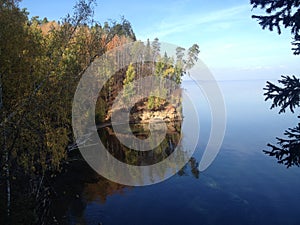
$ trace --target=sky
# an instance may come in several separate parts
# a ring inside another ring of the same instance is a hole
[[[299,61],[300,56],[294,56],[291,50],[291,44],[292,38],[289,30],[283,30],[283,34],[279,35],[274,31],[262,30],[257,21],[251,18],[251,15],[264,13],[258,9],[253,10],[250,4],[250,0],[224,0],[220,1],[204,0],[154,0],[150,1],[126,0],[98,0],[95,9],[95,19],[101,23],[103,23],[109,19],[118,20],[123,16],[130,21],[138,40],[146,41],[148,37],[152,41],[156,36],[161,41],[188,48],[196,42],[199,46],[201,51],[199,57],[207,66],[213,74],[217,80],[229,80],[260,79],[264,80],[279,79],[281,75],[285,74],[294,75],[299,75],[300,64]],[[30,13],[29,17],[36,16],[42,18],[46,17],[50,20],[59,20],[68,13],[72,13],[72,9],[76,2],[75,0],[53,0],[49,1],[41,0],[23,0],[20,5],[21,8],[26,8]]]

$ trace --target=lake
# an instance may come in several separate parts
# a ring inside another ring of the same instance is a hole
[[[279,115],[277,109],[269,110],[270,102],[264,102],[263,90],[266,80],[242,80],[238,81],[218,81],[224,96],[227,114],[227,123],[225,137],[219,153],[211,165],[203,172],[197,171],[197,166],[201,158],[209,137],[211,122],[209,107],[198,86],[193,81],[183,81],[183,88],[188,92],[199,112],[200,130],[200,137],[195,151],[192,158],[183,170],[165,181],[154,185],[138,187],[131,187],[111,182],[99,176],[87,166],[79,166],[75,163],[69,170],[69,175],[63,178],[59,184],[61,193],[57,193],[57,198],[53,200],[52,212],[55,221],[59,221],[63,224],[110,225],[178,225],[187,224],[191,225],[238,224],[279,224],[300,224],[298,205],[300,201],[300,168],[296,167],[287,168],[283,165],[277,163],[275,158],[264,154],[262,150],[268,150],[267,143],[276,143],[276,137],[283,137],[284,130],[297,125],[297,114],[288,113]],[[188,133],[190,127],[183,125],[182,134]],[[188,117],[188,111],[183,107],[184,118]],[[176,136],[172,135],[173,140]]]

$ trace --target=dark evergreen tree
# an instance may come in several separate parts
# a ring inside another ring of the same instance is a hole
[[[291,33],[293,37],[293,52],[296,56],[300,54],[300,37],[299,33],[300,25],[300,1],[296,0],[251,0],[250,2],[254,8],[260,8],[265,10],[266,15],[254,15],[251,17],[258,20],[263,29],[267,28],[271,31],[277,28],[278,34],[281,34],[281,29],[282,27],[291,29]],[[278,81],[283,87],[278,86],[270,82],[269,81],[264,89],[266,91],[264,95],[266,96],[265,100],[271,100],[272,102],[271,109],[278,107],[280,108],[279,113],[284,113],[288,108],[292,113],[299,107],[300,101],[300,83],[298,78],[294,76],[282,76],[282,79]],[[269,144],[267,145],[273,149],[269,151],[264,150],[265,153],[271,156],[275,156],[279,163],[285,164],[288,167],[295,165],[300,166],[300,124],[294,128],[290,128],[283,133],[288,138],[277,138],[277,145]]]
[[[300,0],[251,0],[251,5],[252,3],[253,8],[258,8],[265,9],[266,15],[254,15],[251,17],[258,20],[263,29],[267,28],[271,31],[273,31],[275,27],[280,35],[281,33],[281,27],[290,28],[294,39],[292,43],[294,46],[292,49],[296,55],[300,55],[300,36],[299,32],[300,26]]]

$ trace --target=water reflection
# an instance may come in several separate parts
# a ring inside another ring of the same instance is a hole
[[[110,196],[117,194],[123,195],[127,189],[128,190],[133,188],[124,185],[112,182],[100,176],[93,170],[89,166],[84,160],[77,160],[68,165],[68,171],[61,176],[57,178],[53,190],[55,194],[52,199],[51,206],[49,213],[49,218],[53,219],[53,224],[86,224],[84,217],[84,213],[88,204],[95,201],[104,204]]]
[[[68,171],[57,180],[54,187],[56,195],[52,203],[52,207],[50,210],[51,218],[53,218],[53,223],[66,224],[88,224],[85,220],[86,216],[87,207],[92,204],[107,204],[107,202],[113,195],[125,195],[131,192],[134,187],[127,186],[112,182],[102,177],[92,170],[84,160],[76,158],[68,167]],[[111,126],[103,127],[98,130],[99,136],[104,145],[114,157],[121,161],[135,165],[151,165],[164,159],[174,152],[177,147],[181,151],[185,151],[181,145],[181,121],[175,122],[167,123],[167,134],[161,144],[156,148],[150,151],[145,151],[141,152],[130,149],[120,143]],[[178,168],[178,176],[190,176],[198,178],[200,173],[198,169],[198,163],[195,158],[191,158],[183,168]],[[150,134],[146,124],[131,124],[132,133],[138,138],[145,139]],[[168,165],[171,166],[163,171],[157,171],[161,177],[169,170],[176,167],[176,165]],[[101,218],[101,211],[97,212],[92,212],[99,218]]]
[[[179,176],[185,176],[190,175],[191,172],[192,176],[196,178],[197,179],[199,178],[200,172],[198,168],[199,168],[199,164],[193,156],[189,161],[178,173]],[[190,174],[189,172],[190,170]]]
[[[172,153],[173,153],[176,147],[181,148],[180,144],[181,134],[181,122],[180,121],[176,122],[171,122],[167,123],[167,132],[165,137],[161,143],[155,148],[151,150],[147,151],[137,151],[129,148],[121,143],[115,133],[111,126],[105,127],[98,130],[99,136],[102,142],[106,148],[114,157],[123,162],[131,165],[142,166],[148,165],[152,165],[161,161],[165,159]],[[137,138],[142,140],[147,139],[150,134],[150,132],[148,128],[148,124],[130,124],[131,132],[126,130],[122,130],[122,126],[118,129],[122,131],[118,135],[125,139],[125,138],[130,139],[130,136],[127,134],[132,132]],[[150,144],[150,147],[152,143],[154,147],[157,143],[155,137]],[[134,139],[129,141],[134,142]]]

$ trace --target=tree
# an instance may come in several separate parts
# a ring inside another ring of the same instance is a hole
[[[71,118],[72,98],[81,75],[95,57],[103,53],[109,38],[103,44],[104,34],[100,32],[100,28],[91,32],[90,27],[86,26],[93,13],[92,7],[93,1],[80,0],[75,7],[74,14],[63,19],[60,25],[54,26],[46,32],[42,33],[40,22],[35,18],[29,21],[27,12],[19,8],[16,0],[0,0],[0,107],[1,111],[0,118],[0,142],[1,146],[0,150],[1,170],[0,177],[1,187],[6,187],[5,193],[1,195],[1,204],[6,203],[6,214],[1,213],[0,217],[6,219],[5,224],[13,224],[27,213],[20,215],[17,205],[21,205],[19,201],[26,197],[29,201],[22,205],[26,210],[35,209],[31,213],[43,220],[43,212],[38,213],[45,208],[40,204],[49,202],[45,198],[46,188],[45,181],[60,170],[66,159],[68,143],[72,141]],[[22,180],[22,191],[16,186],[18,180]]]
[[[271,31],[276,28],[279,34],[281,34],[281,25],[285,28],[290,28],[294,41],[291,43],[295,46],[292,49],[295,55],[300,55],[300,37],[299,33],[300,25],[300,1],[296,0],[250,0],[254,8],[261,7],[259,8],[264,9],[267,15],[260,16],[254,15],[251,17],[258,20],[263,29],[267,28]],[[283,85],[283,88],[268,81],[266,87],[263,89],[266,91],[264,95],[266,96],[265,100],[271,100],[272,102],[271,109],[278,107],[280,108],[279,113],[284,113],[288,108],[293,114],[295,109],[299,108],[300,104],[300,82],[298,78],[294,76],[286,76],[282,76],[282,79],[277,81]],[[277,138],[277,145],[269,144],[267,145],[272,148],[270,151],[266,150],[263,151],[268,155],[277,157],[278,162],[287,166],[288,167],[295,165],[300,166],[300,122],[297,127],[287,129],[284,134],[287,138]]]
[[[179,47],[177,47],[176,50],[176,58],[177,62],[181,62],[182,64],[184,55],[185,48]]]
[[[73,96],[81,77],[93,60],[109,49],[128,42],[135,38],[131,24],[123,18],[116,26],[105,24],[103,28],[93,20],[93,10],[94,0],[79,0],[74,8],[74,13],[65,17],[59,22],[49,22],[46,18],[41,20],[37,17],[28,20],[28,12],[19,8],[19,0],[0,0],[0,118],[0,220],[1,224],[27,224],[43,224],[43,219],[47,209],[50,186],[53,178],[68,162],[68,145],[73,143],[73,138],[71,126]],[[108,107],[102,100],[98,108],[98,119],[103,120]],[[127,76],[132,80],[132,74]]]
[[[134,95],[134,86],[133,82],[135,78],[136,74],[135,69],[132,63],[130,63],[126,72],[126,76],[123,82],[124,86],[124,100],[126,101],[125,104],[127,104]]]
[[[160,50],[160,45],[158,37],[157,39],[156,37],[152,43],[153,58],[153,62],[155,62],[156,58],[159,56]]]
[[[277,145],[269,144],[267,145],[273,149],[269,151],[267,150],[263,150],[264,153],[270,156],[275,156],[278,161],[279,164],[283,164],[287,166],[287,168],[288,168],[295,165],[299,167],[300,165],[300,123],[298,123],[298,125],[294,128],[290,128],[286,130],[284,134],[288,138],[276,138],[277,140]]]
[[[28,88],[28,84],[29,78],[28,73],[22,78],[23,82],[21,84],[17,85],[16,79],[20,78],[19,74],[24,71],[28,71],[29,67],[23,62],[30,59],[24,54],[31,50],[23,40],[28,39],[28,34],[24,28],[24,25],[27,19],[27,13],[20,10],[17,6],[18,1],[4,0],[0,0],[0,59],[1,63],[0,72],[0,108],[1,112],[0,116],[1,126],[1,136],[0,141],[1,145],[0,153],[1,171],[4,176],[6,189],[6,194],[5,192],[6,199],[0,199],[6,201],[6,212],[7,219],[11,214],[11,179],[12,175],[11,162],[11,157],[12,153],[11,148],[12,141],[15,137],[11,135],[14,129],[10,124],[4,123],[13,112],[12,109],[21,104],[20,101],[27,93],[22,91]],[[20,60],[21,56],[25,58],[25,60]]]
[[[152,52],[151,48],[150,41],[151,40],[147,39],[146,48],[145,59],[148,63],[151,59],[151,56]]]
[[[263,89],[266,90],[265,97],[266,95],[266,100],[272,100],[273,102],[271,106],[271,109],[278,107],[280,108],[279,113],[284,113],[287,109],[294,113],[295,109],[297,109],[300,105],[300,83],[299,79],[294,76],[291,77],[287,76],[282,76],[282,80],[277,81],[284,86],[282,87],[278,86],[270,82],[267,82],[267,87]],[[300,166],[300,122],[295,128],[289,128],[283,133],[287,138],[277,138],[277,145],[269,144],[267,146],[272,148],[270,151],[266,150],[262,151],[267,155],[276,157],[278,163],[286,165],[288,168],[294,165]]]
[[[109,25],[107,24],[105,24],[106,29],[108,28],[106,27],[110,27],[110,28],[113,32],[115,34],[119,36],[124,36],[128,37],[132,39],[132,41],[136,41],[136,37],[131,25],[131,23],[122,16],[121,18],[121,22],[112,21],[112,26],[108,26]]]
[[[271,110],[272,109],[276,107],[280,107],[279,114],[285,112],[287,108],[291,110],[290,111],[294,113],[294,109],[300,106],[300,83],[299,79],[294,76],[291,77],[287,76],[282,76],[282,79],[277,82],[281,83],[284,87],[280,87],[268,81],[267,84],[266,88],[263,89],[267,92],[264,95],[266,96],[265,100],[272,100],[273,102],[271,106]]]
[[[296,0],[251,0],[250,2],[254,8],[259,8],[264,9],[267,15],[254,15],[251,17],[258,20],[263,29],[267,28],[271,31],[273,31],[275,27],[280,35],[281,33],[281,25],[285,28],[291,28],[291,33],[293,37],[293,42],[291,43],[295,46],[292,49],[296,55],[300,55],[300,35],[299,31],[300,27],[300,1]]]
[[[198,59],[198,54],[200,53],[199,46],[197,44],[193,44],[188,50],[188,58],[186,62],[186,68],[184,69],[188,70],[192,68],[194,66]]]

